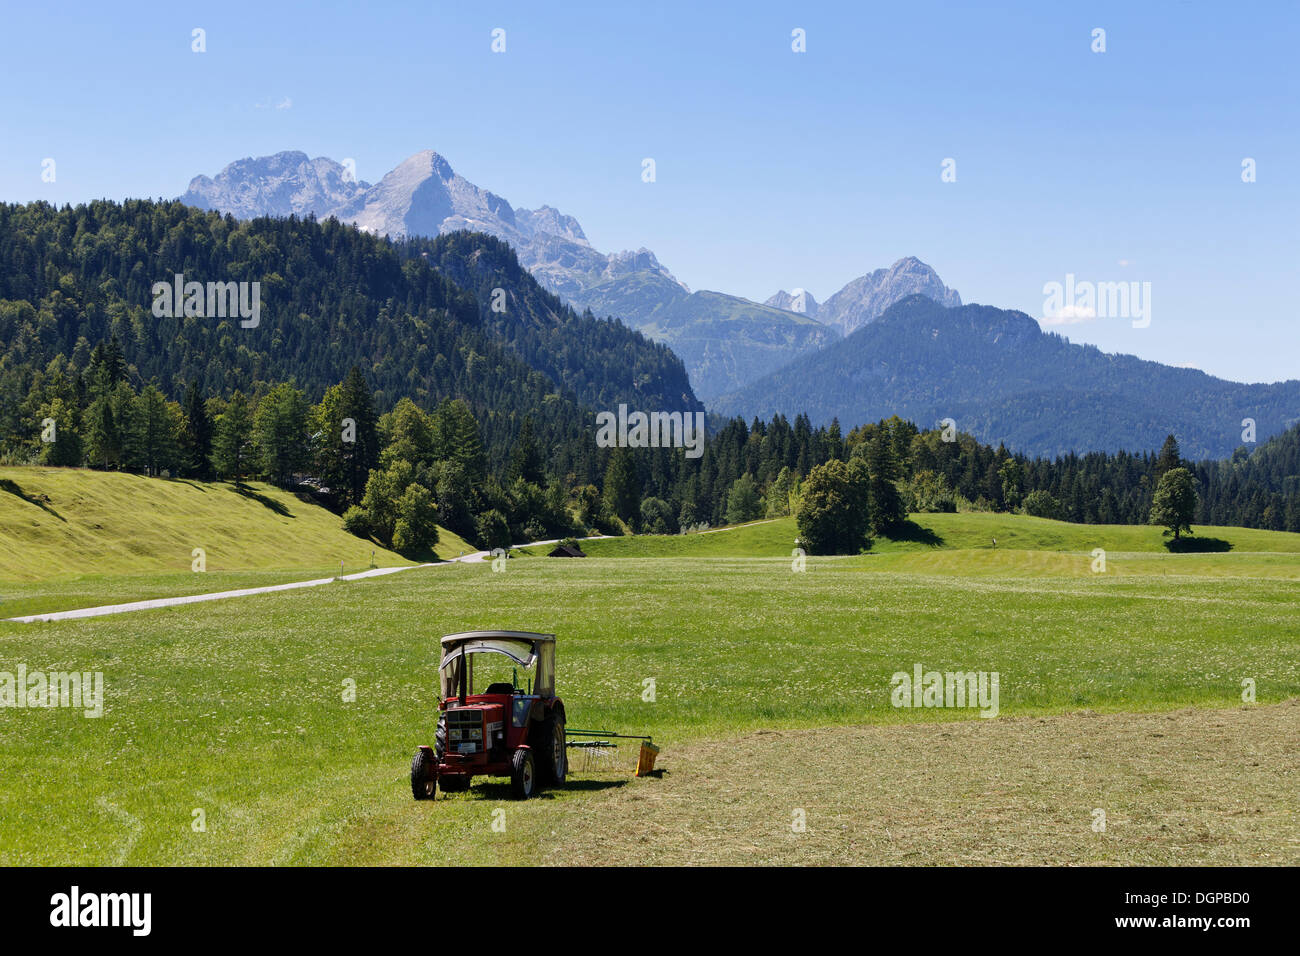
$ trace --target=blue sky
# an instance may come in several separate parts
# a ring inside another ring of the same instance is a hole
[[[1300,377],[1297,293],[1300,261],[1300,3],[1284,2],[1217,5],[1185,2],[1058,4],[794,3],[358,4],[135,4],[10,4],[0,45],[6,80],[0,93],[0,200],[74,202],[100,197],[177,196],[196,173],[214,174],[232,159],[290,149],[356,161],[360,178],[372,181],[418,149],[435,148],[464,176],[519,206],[553,205],[576,217],[601,251],[647,246],[685,283],[762,300],[780,288],[805,287],[821,301],[850,279],[909,254],[925,260],[967,300],[1043,314],[1046,282],[1151,282],[1150,325],[1136,329],[1128,318],[1097,318],[1054,327],[1072,339],[1249,382]],[[194,27],[206,30],[207,53],[190,52]],[[506,52],[491,52],[491,30],[506,30]],[[644,157],[656,159],[657,181],[641,182]],[[790,50],[794,28],[806,30],[807,52]],[[956,160],[956,182],[940,182],[944,159]],[[1241,163],[1255,159],[1257,182],[1242,183]],[[1106,52],[1091,51],[1093,29],[1106,30]],[[40,178],[46,157],[56,160],[56,182]]]

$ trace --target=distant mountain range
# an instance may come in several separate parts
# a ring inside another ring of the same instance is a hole
[[[468,230],[490,234],[511,246],[518,261],[543,287],[578,309],[617,319],[676,352],[690,377],[690,387],[678,385],[660,357],[639,358],[658,386],[689,405],[697,396],[715,412],[750,417],[807,412],[816,424],[838,417],[846,428],[895,413],[927,426],[948,416],[980,440],[1035,454],[1153,449],[1172,431],[1189,457],[1221,457],[1240,445],[1242,418],[1254,418],[1260,441],[1300,419],[1300,382],[1248,386],[1070,343],[1021,313],[963,304],[928,264],[910,256],[854,279],[821,303],[804,289],[780,290],[762,304],[722,292],[689,290],[647,249],[607,254],[593,249],[576,219],[548,206],[524,210],[462,178],[439,154],[426,150],[410,157],[374,184],[357,181],[341,163],[295,151],[232,163],[214,177],[196,176],[181,201],[238,216],[332,216],[381,237],[431,237]],[[556,321],[557,307],[529,292],[529,314],[543,317],[530,332],[529,360],[562,383],[583,383],[582,355],[562,342],[574,320]],[[466,250],[438,265],[487,303],[497,273],[509,265],[498,255],[466,272],[488,250]],[[611,342],[598,376],[607,381],[617,343]],[[495,332],[513,340],[519,332],[499,326]],[[511,274],[505,282],[515,289],[528,288]],[[500,316],[484,311],[484,322],[500,324]],[[595,395],[579,386],[579,397],[591,402]]]
[[[713,411],[750,417],[807,413],[815,425],[838,418],[845,428],[897,414],[927,428],[947,417],[980,440],[1033,454],[1156,449],[1170,432],[1177,437],[1185,457],[1195,460],[1226,457],[1242,444],[1243,418],[1254,419],[1260,442],[1300,420],[1300,380],[1274,384],[1243,384],[1222,380],[1193,369],[1175,368],[1125,355],[1108,354],[1043,331],[1027,314],[980,305],[946,308],[925,296],[915,295],[891,306],[880,319],[711,405]]]
[[[601,317],[615,317],[671,348],[683,359],[696,394],[705,401],[739,388],[877,318],[892,303],[912,293],[929,294],[945,304],[960,304],[957,293],[946,288],[931,268],[911,257],[853,280],[818,309],[815,299],[780,293],[764,304],[716,291],[690,291],[647,249],[606,254],[592,248],[577,220],[546,205],[533,210],[514,209],[508,201],[464,179],[438,154],[427,149],[405,160],[375,184],[357,180],[342,163],[293,151],[233,162],[214,177],[195,176],[181,202],[250,219],[260,215],[335,217],[374,234],[396,238],[439,235],[460,230],[482,231],[510,243],[521,263],[541,284],[571,304]]]

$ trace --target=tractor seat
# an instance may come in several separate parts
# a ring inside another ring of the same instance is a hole
[[[507,695],[513,695],[514,691],[513,683],[499,682],[488,685],[484,693],[488,695],[500,694]]]

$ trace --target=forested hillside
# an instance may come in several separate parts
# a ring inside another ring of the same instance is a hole
[[[897,511],[1007,510],[1088,523],[1145,523],[1159,482],[1173,468],[1188,468],[1196,487],[1195,522],[1300,531],[1300,428],[1294,427],[1250,453],[1242,446],[1227,460],[1192,463],[1178,450],[1185,433],[1161,432],[1146,450],[1031,457],[978,441],[956,413],[960,428],[933,431],[895,416],[842,433],[838,420],[816,426],[806,413],[747,422],[715,417],[701,457],[687,459],[679,448],[596,448],[593,412],[623,400],[646,409],[699,409],[678,360],[625,327],[574,313],[536,285],[499,240],[466,233],[391,243],[332,222],[260,219],[241,222],[170,203],[132,202],[65,208],[0,206],[0,458],[10,463],[89,467],[205,480],[261,478],[317,496],[337,510],[348,529],[408,553],[435,544],[438,523],[483,546],[593,531],[661,533],[796,513],[813,469],[833,460],[863,460],[874,496]],[[939,321],[943,354],[972,337],[1007,349],[1006,337],[1027,339],[1043,361],[1069,345],[1025,327],[1027,317],[985,309],[944,310],[916,297],[854,337],[884,325],[905,336]],[[254,326],[233,317],[155,315],[152,286],[178,273],[188,281],[260,282],[262,309]],[[1182,413],[1149,381],[1150,426]],[[1213,396],[1195,399],[1206,417],[1226,415]],[[1008,368],[982,370],[984,381],[1020,381]],[[1278,414],[1260,405],[1260,430]],[[1081,394],[1062,387],[1061,401],[1079,400]],[[1112,362],[1092,349],[1085,362]],[[904,390],[899,407],[917,398]]]
[[[975,305],[947,309],[918,294],[891,306],[880,319],[813,354],[800,359],[739,392],[709,404],[715,412],[746,417],[807,413],[815,423],[863,423],[896,414],[930,427],[946,417],[982,441],[1036,456],[1156,448],[1168,432],[1176,434],[1188,455],[1196,459],[1228,457],[1241,441],[1244,418],[1253,419],[1261,441],[1300,421],[1300,380],[1267,385],[1230,382],[1193,369],[1176,368],[1126,355],[1108,354],[1042,331],[1034,320],[1022,313]]]
[[[484,325],[535,368],[572,390],[583,404],[596,409],[613,409],[620,401],[641,409],[703,410],[703,406],[694,396],[682,362],[667,345],[657,344],[616,319],[597,319],[588,311],[581,315],[535,282],[506,242],[481,233],[458,231],[432,239],[412,239],[398,245],[399,254],[405,258],[422,257],[461,288],[475,293]]]
[[[1264,442],[1252,454],[1242,445],[1229,460],[1201,462],[1195,470],[1202,489],[1201,521],[1280,530],[1300,531],[1300,425]]]
[[[501,462],[527,413],[558,468],[585,470],[566,457],[584,418],[580,403],[607,408],[620,400],[658,409],[699,409],[681,364],[670,351],[619,325],[576,315],[538,287],[503,244],[486,236],[466,234],[396,246],[331,220],[261,219],[241,222],[172,202],[97,203],[59,210],[42,203],[0,209],[0,443],[29,441],[37,424],[22,409],[37,377],[61,356],[61,371],[71,375],[87,368],[93,347],[116,339],[133,383],[155,383],[166,398],[179,399],[192,382],[204,396],[265,392],[274,382],[293,381],[314,401],[355,366],[362,370],[381,412],[404,396],[430,408],[450,396],[464,399],[481,422],[488,453]],[[153,315],[153,283],[170,282],[178,272],[189,282],[259,282],[261,310],[256,327],[245,328],[237,318]],[[491,312],[491,289],[503,288],[506,310]],[[474,285],[473,292],[458,287],[450,273]]]

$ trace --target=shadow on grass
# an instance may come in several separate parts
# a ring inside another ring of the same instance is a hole
[[[413,562],[434,564],[443,562],[447,559],[441,558],[432,547],[426,546],[401,551],[384,545],[373,537],[358,538],[359,541],[367,542],[373,545],[375,550],[382,549],[394,551],[406,559]]]
[[[232,486],[234,491],[240,495],[258,502],[279,515],[292,518],[296,517],[284,504],[270,497],[258,492],[247,486],[241,485]]]
[[[1165,548],[1172,553],[1204,553],[1227,552],[1232,549],[1232,544],[1228,541],[1220,538],[1189,536],[1165,541]]]
[[[197,481],[192,479],[180,478],[171,478],[170,481],[177,484],[185,485],[205,493],[208,489],[206,483]]]
[[[530,799],[553,799],[559,791],[578,792],[596,792],[624,786],[629,782],[625,779],[610,780],[576,779],[570,777],[561,788],[538,788]],[[466,793],[476,799],[497,801],[513,800],[511,784],[503,782],[474,783]]]
[[[50,506],[50,499],[46,495],[34,496],[27,495],[16,482],[8,479],[0,479],[0,489],[11,494],[30,504],[42,509],[59,520],[66,523],[67,519],[62,516]]]
[[[944,543],[944,539],[932,530],[923,527],[909,519],[897,527],[886,536],[890,540],[896,542],[904,541],[918,543],[933,547],[941,547]]]

